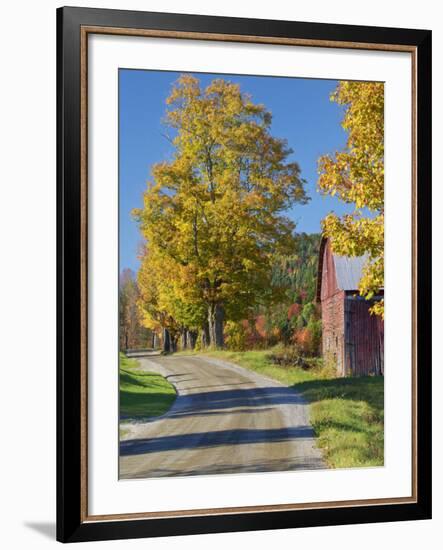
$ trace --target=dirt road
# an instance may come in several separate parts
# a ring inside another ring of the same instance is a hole
[[[307,404],[293,390],[274,381],[242,368],[217,359],[192,356],[166,356],[153,355],[146,357],[137,357],[143,370],[162,374],[175,386],[178,396],[173,406],[167,414],[155,420],[131,422],[129,429],[120,445],[120,479],[192,475],[325,468],[321,453],[317,447],[309,421]]]

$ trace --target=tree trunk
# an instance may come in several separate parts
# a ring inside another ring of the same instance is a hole
[[[188,331],[188,339],[187,337],[188,345],[189,349],[194,350],[195,348],[196,341],[197,337],[197,333],[194,331]]]
[[[223,333],[224,327],[224,310],[222,304],[211,304],[208,309],[208,323],[209,329],[210,343],[211,347],[218,348],[224,348],[224,337]]]
[[[177,345],[178,337],[179,336],[175,335],[174,336],[170,338],[171,346],[171,352],[174,353],[177,351]]]
[[[181,346],[182,350],[186,350],[188,346],[188,331],[185,329],[183,329],[181,335]]]
[[[171,340],[169,331],[165,328],[163,330],[163,352],[167,353],[171,352]]]
[[[201,342],[202,348],[208,347],[210,344],[210,339],[209,326],[207,322],[206,322],[201,330]]]

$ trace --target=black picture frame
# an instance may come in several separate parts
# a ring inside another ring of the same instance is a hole
[[[255,530],[426,519],[431,517],[431,93],[431,31],[406,29],[250,19],[68,7],[57,10],[57,304],[57,540],[68,542]],[[416,122],[414,135],[416,142],[415,174],[417,183],[415,200],[416,222],[416,313],[414,330],[416,342],[415,425],[416,502],[402,502],[327,506],[308,508],[255,511],[244,513],[228,511],[221,513],[135,519],[87,519],[82,512],[82,483],[86,482],[82,463],[85,459],[85,443],[82,432],[85,378],[80,367],[86,343],[82,314],[84,259],[82,255],[82,210],[86,204],[81,188],[82,130],[81,107],[81,27],[132,29],[261,37],[324,42],[325,47],[338,43],[360,44],[362,48],[373,45],[406,46],[414,49],[416,57]]]

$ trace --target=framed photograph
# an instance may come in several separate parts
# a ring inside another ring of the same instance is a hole
[[[61,8],[57,11],[58,215],[58,406],[57,539],[67,542],[422,519],[431,518],[431,31],[80,8]]]

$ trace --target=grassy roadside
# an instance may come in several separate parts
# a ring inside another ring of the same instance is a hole
[[[121,426],[121,435],[125,434],[124,423],[132,420],[148,418],[162,415],[170,408],[176,397],[176,393],[174,387],[161,375],[140,370],[138,361],[134,359],[128,359],[124,354],[120,354],[120,404]]]
[[[310,419],[328,465],[333,468],[360,467],[378,466],[383,465],[384,455],[384,377],[333,378],[327,370],[319,368],[306,370],[296,367],[284,367],[273,364],[268,351],[252,351],[240,352],[214,351],[205,353],[205,355],[227,360],[293,387],[297,391],[310,403]]]

